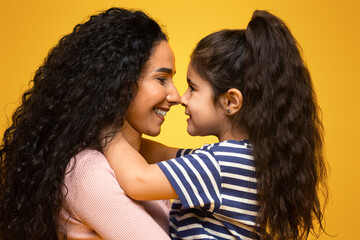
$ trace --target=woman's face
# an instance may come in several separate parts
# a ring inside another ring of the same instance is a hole
[[[157,136],[160,132],[162,123],[164,122],[166,113],[168,112],[171,106],[179,103],[180,99],[179,94],[172,81],[175,71],[175,58],[172,50],[166,41],[161,41],[159,45],[155,49],[147,64],[145,71],[138,81],[138,91],[126,114],[127,128],[131,128],[141,134],[146,134],[152,136]]]

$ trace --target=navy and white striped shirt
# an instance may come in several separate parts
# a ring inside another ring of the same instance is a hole
[[[256,217],[258,213],[257,192],[257,181],[255,175],[255,164],[250,143],[246,140],[239,141],[231,140],[223,142],[207,145],[195,150],[179,150],[177,154],[177,158],[167,161],[159,162],[158,164],[174,188],[179,198],[174,200],[170,214],[170,230],[172,239],[259,239],[258,235],[254,232]]]

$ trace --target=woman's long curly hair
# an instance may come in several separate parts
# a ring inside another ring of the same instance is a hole
[[[12,117],[13,124],[5,131],[0,151],[0,240],[25,239],[57,239],[56,232],[59,212],[65,195],[62,191],[64,187],[64,177],[66,168],[71,158],[84,149],[89,148],[101,150],[102,132],[110,126],[119,129],[122,125],[124,115],[137,90],[137,82],[156,45],[161,41],[167,41],[167,37],[156,22],[141,11],[112,8],[91,17],[87,22],[77,25],[71,33],[61,38],[59,42],[49,53],[43,64],[36,72],[30,89],[23,94],[21,106],[18,107]]]
[[[309,72],[301,56],[300,48],[288,28],[282,20],[266,11],[255,11],[248,25],[246,30],[224,30],[211,34],[200,41],[194,50],[191,57],[191,64],[201,77],[210,82],[214,92],[214,100],[231,88],[236,88],[240,90],[243,96],[243,104],[241,109],[234,119],[236,126],[247,132],[254,149],[258,186],[259,213],[257,221],[261,235],[263,239],[306,239],[310,232],[317,235],[324,230],[323,221],[323,210],[320,197],[324,193],[324,207],[327,199],[326,168],[322,150],[323,142],[323,129],[319,108],[317,104]],[[315,221],[319,224],[317,228]]]

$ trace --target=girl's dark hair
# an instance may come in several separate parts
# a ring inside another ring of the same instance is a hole
[[[59,42],[49,53],[43,64],[36,72],[30,89],[23,94],[21,106],[18,107],[12,117],[13,124],[5,131],[0,153],[0,239],[57,239],[56,232],[59,212],[66,192],[63,192],[65,170],[71,158],[86,147],[101,150],[102,137],[101,132],[111,126],[118,129],[122,126],[124,115],[137,90],[137,82],[156,45],[161,41],[167,41],[167,37],[156,22],[141,11],[112,8],[91,17],[87,22],[77,25],[71,33],[61,38]]]
[[[310,232],[316,236],[324,230],[323,221],[323,210],[320,203],[320,190],[324,194],[325,204],[327,199],[326,168],[322,150],[323,142],[323,129],[319,108],[317,104],[309,72],[302,58],[298,44],[283,21],[266,11],[255,11],[248,25],[246,30],[224,30],[211,34],[200,41],[193,52],[191,58],[191,64],[201,77],[210,82],[214,92],[214,101],[217,102],[219,96],[231,88],[236,88],[240,90],[243,96],[243,104],[241,109],[234,119],[236,125],[248,133],[251,142],[254,148],[258,186],[259,213],[257,221],[260,227],[259,231],[264,239],[306,239]],[[315,219],[319,223],[319,229],[314,223]]]

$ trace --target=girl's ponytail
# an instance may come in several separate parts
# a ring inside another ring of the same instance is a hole
[[[320,222],[319,230],[323,230],[322,221],[323,217],[318,194],[319,186],[324,186],[326,199],[326,168],[322,154],[323,136],[323,128],[309,72],[302,58],[297,42],[284,22],[275,16],[265,11],[255,11],[245,31],[246,45],[242,62],[243,80],[241,91],[244,97],[244,101],[239,118],[242,127],[247,130],[254,148],[258,181],[258,188],[260,209],[258,221],[261,233],[272,239],[306,239],[310,231],[316,235],[313,218]]]

